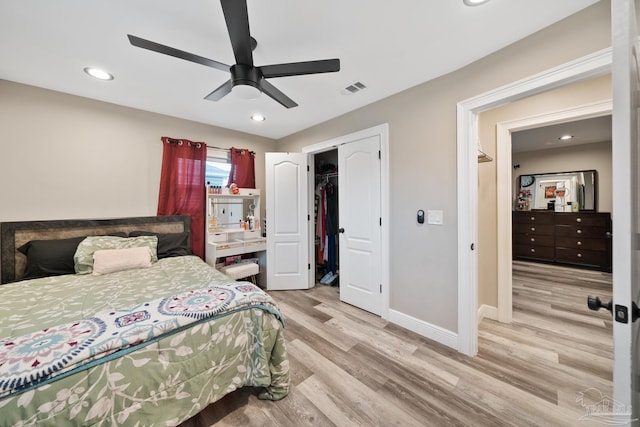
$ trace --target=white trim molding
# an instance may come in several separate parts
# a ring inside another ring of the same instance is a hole
[[[478,316],[478,323],[479,325],[481,321],[486,318],[492,320],[498,320],[498,310],[495,306],[491,306],[484,304],[482,304],[478,309],[477,318]]]
[[[551,69],[462,101],[457,104],[457,183],[458,245],[458,351],[471,356],[477,354],[478,317],[477,313],[478,309],[477,257],[475,247],[477,243],[478,189],[477,162],[477,151],[478,131],[477,116],[480,112],[488,110],[549,90],[580,81],[610,73],[612,58],[611,48],[607,48]]]
[[[454,349],[456,349],[458,341],[457,335],[453,332],[398,311],[390,309],[388,321],[418,334],[427,338]]]
[[[612,99],[599,102],[541,114],[515,120],[497,123],[496,139],[497,205],[497,273],[498,295],[497,320],[504,323],[512,323],[512,223],[511,219],[514,193],[512,187],[511,169],[512,147],[511,134],[514,132],[538,127],[608,115],[612,110]]]

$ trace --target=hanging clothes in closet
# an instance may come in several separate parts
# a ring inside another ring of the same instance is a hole
[[[338,188],[333,178],[338,178],[336,174],[324,175],[324,180],[317,185],[316,190],[316,237],[318,254],[317,255],[317,263],[324,266],[323,272],[325,273],[320,282],[324,284],[337,284],[338,275],[337,258],[338,209]]]

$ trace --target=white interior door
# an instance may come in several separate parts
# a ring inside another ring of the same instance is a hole
[[[382,311],[381,248],[381,180],[380,135],[375,135],[338,146],[339,200],[339,257],[340,279],[340,300],[379,315]]]
[[[312,285],[309,257],[308,208],[308,155],[301,153],[266,153],[265,157],[266,167],[266,204],[267,258],[267,290],[309,289]]]
[[[633,0],[614,0],[612,4],[613,56],[612,74],[613,96],[613,207],[613,273],[614,353],[614,421],[630,425],[637,425],[640,414],[640,397],[638,393],[638,322],[633,322],[632,305],[639,302],[640,287],[638,281],[639,257],[638,192],[640,186],[638,182],[638,98],[639,83],[637,47],[636,14]]]

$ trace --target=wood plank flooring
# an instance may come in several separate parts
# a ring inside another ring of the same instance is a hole
[[[612,377],[612,323],[609,312],[590,312],[586,305],[587,295],[599,296],[604,303],[611,298],[611,275],[600,272],[514,261],[513,300],[513,323],[508,325],[485,319],[480,323],[478,356],[470,358],[338,300],[338,288],[319,285],[311,290],[272,292],[286,319],[285,333],[291,366],[292,389],[289,396],[279,402],[259,401],[251,388],[240,389],[206,408],[203,412],[184,423],[183,427],[210,426],[465,426],[565,426],[602,425],[591,419],[585,419],[586,409],[576,401],[580,392],[591,389],[586,395],[595,402],[598,393],[611,397]]]

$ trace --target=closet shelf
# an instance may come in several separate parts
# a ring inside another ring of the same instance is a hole
[[[328,172],[330,173],[317,174],[316,177],[317,178],[321,179],[326,178],[338,177],[338,172]]]

